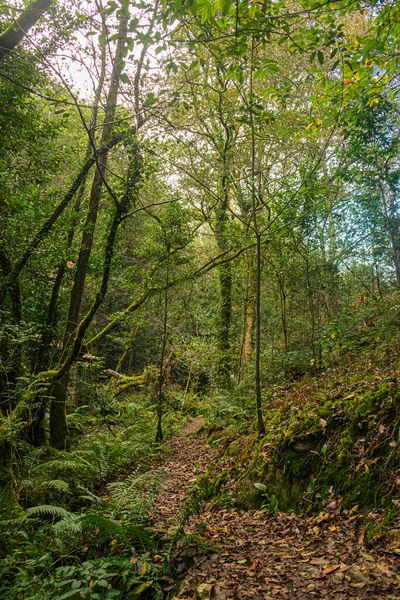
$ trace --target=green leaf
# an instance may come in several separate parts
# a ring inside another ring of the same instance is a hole
[[[136,31],[137,27],[139,23],[139,19],[137,18],[132,18],[129,24],[129,31],[132,32]]]
[[[229,14],[228,13],[231,6],[231,0],[222,0],[221,3],[221,11],[223,15]]]
[[[322,51],[320,50],[319,49],[317,56],[318,56],[318,60],[321,65],[323,64],[324,60],[324,56]]]
[[[110,42],[113,41],[120,39],[124,39],[125,37],[125,35],[121,33],[115,33],[117,34],[113,34],[109,39]]]
[[[131,81],[129,77],[126,73],[122,73],[120,77],[120,80],[124,83],[128,84],[132,82]]]
[[[156,102],[156,98],[152,92],[151,92],[147,95],[146,99],[143,104],[143,107],[151,106],[152,105]]]
[[[265,493],[267,490],[267,488],[265,484],[259,483],[254,483],[254,487],[261,491]]]

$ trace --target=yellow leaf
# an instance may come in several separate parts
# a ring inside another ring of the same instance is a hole
[[[360,79],[360,76],[358,72],[354,72],[353,75],[354,79],[357,81],[361,80]]]
[[[358,507],[358,504],[356,504],[356,505],[352,507],[349,511],[349,515],[350,514],[354,512],[357,511]]]
[[[151,579],[150,581],[143,583],[133,589],[128,595],[128,597],[131,596],[140,594],[152,585],[153,581]]]
[[[379,98],[373,98],[369,104],[370,107],[374,106],[374,104],[378,104],[380,100]]]
[[[322,124],[322,121],[319,117],[315,122],[316,125],[318,125]]]
[[[305,129],[306,131],[310,129],[314,124],[315,123],[311,123],[307,125]]]
[[[147,564],[145,563],[144,562],[140,570],[140,575],[143,576],[146,574],[147,570]]]

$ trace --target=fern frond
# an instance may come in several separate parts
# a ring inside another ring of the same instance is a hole
[[[62,493],[67,493],[67,494],[71,493],[70,487],[68,483],[63,480],[57,479],[53,480],[48,480],[43,482],[39,484],[38,488],[41,490],[48,490],[48,489],[56,491]]]
[[[68,511],[60,506],[50,505],[38,505],[40,506],[31,507],[26,510],[25,514],[27,518],[32,517],[59,517],[64,518],[73,514]]]
[[[98,496],[85,487],[81,485],[77,485],[77,490],[79,493],[79,498],[83,500],[88,500],[94,503],[94,504],[98,504],[102,502],[102,499]]]
[[[58,535],[65,534],[78,535],[82,533],[82,529],[80,520],[82,516],[78,515],[71,514],[67,517],[62,519],[53,525],[53,529]]]
[[[89,512],[81,516],[80,523],[82,530],[100,529],[102,532],[124,540],[124,541],[128,541],[128,537],[126,533],[126,527],[121,526],[113,520],[102,515],[97,514]]]

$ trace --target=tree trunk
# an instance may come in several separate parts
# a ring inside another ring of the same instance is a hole
[[[14,476],[12,466],[12,446],[7,434],[2,431],[4,423],[0,412],[0,488],[1,492],[0,499],[0,515],[4,517],[9,518],[14,511],[21,511],[15,491],[14,482]]]
[[[164,360],[167,341],[168,310],[168,298],[169,276],[169,257],[170,247],[167,248],[168,255],[167,255],[166,278],[164,296],[164,298],[163,332],[161,354],[160,359],[159,380],[157,404],[157,423],[156,442],[159,442],[163,440],[162,422],[163,406],[164,371]]]
[[[88,265],[93,244],[99,204],[101,194],[107,166],[107,154],[97,164],[90,195],[88,211],[83,231],[75,279],[71,295],[63,346],[62,359],[66,357],[74,338],[74,334],[78,326],[80,308],[84,290]],[[53,397],[50,408],[50,439],[52,447],[64,448],[68,435],[68,431],[66,419],[66,401],[70,372],[67,368],[62,377],[56,381],[53,391]],[[101,145],[105,144],[112,135],[113,125],[121,73],[123,66],[123,51],[125,47],[128,20],[124,18],[120,20],[119,33],[121,37],[118,41],[114,59],[113,70],[107,100],[107,106],[105,114]]]
[[[396,213],[396,191],[392,189],[389,183],[389,191],[386,190],[384,184],[379,180],[379,184],[385,216],[385,224],[391,243],[393,260],[394,260],[396,280],[397,287],[400,287],[400,226],[399,219]],[[385,174],[388,179],[388,174],[386,170]]]
[[[253,259],[251,257],[248,263],[248,273],[249,279],[247,299],[246,314],[243,341],[243,345],[241,369],[243,371],[245,370],[251,359],[252,353],[252,342],[254,330],[256,307],[256,279]]]
[[[134,347],[139,329],[139,325],[137,324],[133,327],[133,331],[128,343],[117,364],[115,371],[119,372],[123,370],[123,366],[130,352]],[[129,370],[125,373],[129,375]]]
[[[256,148],[255,147],[255,129],[253,108],[250,106],[251,145],[251,184],[252,212],[253,228],[256,239],[256,313],[255,366],[256,407],[257,421],[257,428],[259,437],[265,436],[265,427],[262,415],[261,382],[261,238],[258,225],[257,214],[257,198],[255,176]],[[251,57],[250,72],[250,99],[253,95],[253,68],[254,46],[254,35],[252,38]]]
[[[288,339],[287,316],[287,308],[286,295],[285,284],[284,279],[281,273],[277,271],[277,277],[278,281],[280,302],[281,316],[283,343],[285,351],[288,351],[289,344]]]
[[[13,340],[14,335],[5,332],[3,336],[0,357],[0,408],[5,414],[13,409],[16,401],[14,392],[16,383],[18,378],[21,374],[21,349],[19,344]],[[19,280],[15,280],[10,290],[11,310],[13,324],[19,326],[22,316],[22,304]],[[5,277],[11,272],[11,263],[8,255],[4,248],[0,248],[0,268]]]
[[[34,26],[43,14],[48,10],[52,3],[52,0],[36,0],[28,5],[12,25],[7,28],[0,36],[0,62],[15,48],[24,37],[32,26]]]
[[[217,374],[219,382],[223,386],[229,386],[232,367],[231,342],[232,287],[232,273],[231,264],[228,262],[219,267],[220,304],[218,313],[217,332],[218,357]],[[227,240],[228,211],[229,201],[229,188],[227,158],[230,141],[229,136],[229,131],[226,127],[223,119],[221,106],[220,109],[220,119],[226,130],[226,136],[224,148],[222,154],[223,163],[222,188],[222,200],[216,212],[215,229],[218,248],[221,253],[226,252],[229,246],[229,240]]]
[[[86,179],[84,179],[79,187],[74,205],[72,218],[66,241],[65,255],[58,267],[47,312],[45,325],[41,340],[36,367],[37,373],[50,367],[49,352],[58,318],[57,305],[62,282],[67,266],[66,259],[71,250],[76,228],[78,221],[77,216],[80,210],[85,189]],[[100,74],[94,97],[91,121],[89,128],[90,136],[93,136],[97,123],[99,106],[105,78],[106,68],[106,46],[105,43],[102,47]],[[85,163],[89,160],[93,151],[92,138],[88,140],[85,156]],[[105,35],[105,26],[103,26],[103,35]]]

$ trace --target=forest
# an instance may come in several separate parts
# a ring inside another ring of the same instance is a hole
[[[0,599],[19,600],[140,598],[150,600],[394,599],[400,597],[400,1],[391,0],[1,0],[0,13]]]

